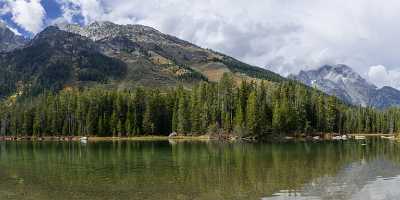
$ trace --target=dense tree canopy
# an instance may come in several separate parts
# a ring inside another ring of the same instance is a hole
[[[226,133],[242,136],[256,135],[261,137],[291,135],[298,133],[310,134],[318,132],[353,133],[397,133],[400,129],[400,110],[394,108],[382,111],[371,108],[354,107],[343,104],[337,99],[294,82],[284,82],[280,84],[272,84],[268,82],[255,82],[243,81],[238,85],[232,77],[226,74],[218,84],[202,82],[191,89],[180,87],[167,90],[137,88],[131,91],[114,91],[101,89],[75,90],[65,90],[59,93],[45,93],[37,97],[14,102],[9,100],[0,103],[1,135],[30,136],[75,136],[79,135],[116,136],[167,135],[173,131],[183,134]]]

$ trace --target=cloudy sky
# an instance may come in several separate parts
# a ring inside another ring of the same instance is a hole
[[[211,48],[233,56],[246,62],[267,68],[285,75],[304,69],[316,68],[324,64],[347,64],[368,79],[379,86],[389,85],[400,89],[400,16],[400,0],[342,0],[329,1],[321,0],[163,0],[0,0],[0,19],[7,23],[10,28],[24,36],[31,37],[45,27],[54,23],[61,22],[88,24],[94,21],[110,21],[121,24],[142,24],[151,26],[163,32],[174,35],[204,47]]]

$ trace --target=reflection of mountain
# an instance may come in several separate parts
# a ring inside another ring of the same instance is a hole
[[[400,182],[400,168],[392,162],[387,160],[377,159],[368,162],[364,160],[353,163],[343,169],[335,176],[325,176],[318,178],[307,184],[297,193],[297,197],[288,192],[284,193],[285,192],[278,193],[276,197],[265,198],[262,200],[278,200],[285,199],[289,200],[293,199],[297,200],[310,199],[323,200],[327,199],[344,200],[389,200],[400,199],[400,192],[398,189]]]

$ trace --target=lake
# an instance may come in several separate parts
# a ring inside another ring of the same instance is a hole
[[[285,200],[352,199],[359,200],[400,199],[400,143],[371,138],[363,145],[364,141],[297,142],[255,144],[214,142],[134,141],[100,142],[83,144],[78,142],[0,142],[0,199],[62,200],[79,199],[141,199],[184,200],[188,199],[201,200],[216,200],[220,199],[245,200],[253,199],[264,200]]]

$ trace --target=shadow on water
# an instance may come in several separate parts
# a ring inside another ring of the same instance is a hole
[[[372,138],[365,147],[359,141],[333,142],[295,142],[272,144],[223,143],[217,142],[182,142],[172,143],[159,141],[155,142],[100,142],[87,144],[60,142],[0,142],[0,199],[152,199],[262,199],[266,200],[289,199],[399,199],[400,194],[395,192],[400,185],[400,144]]]

